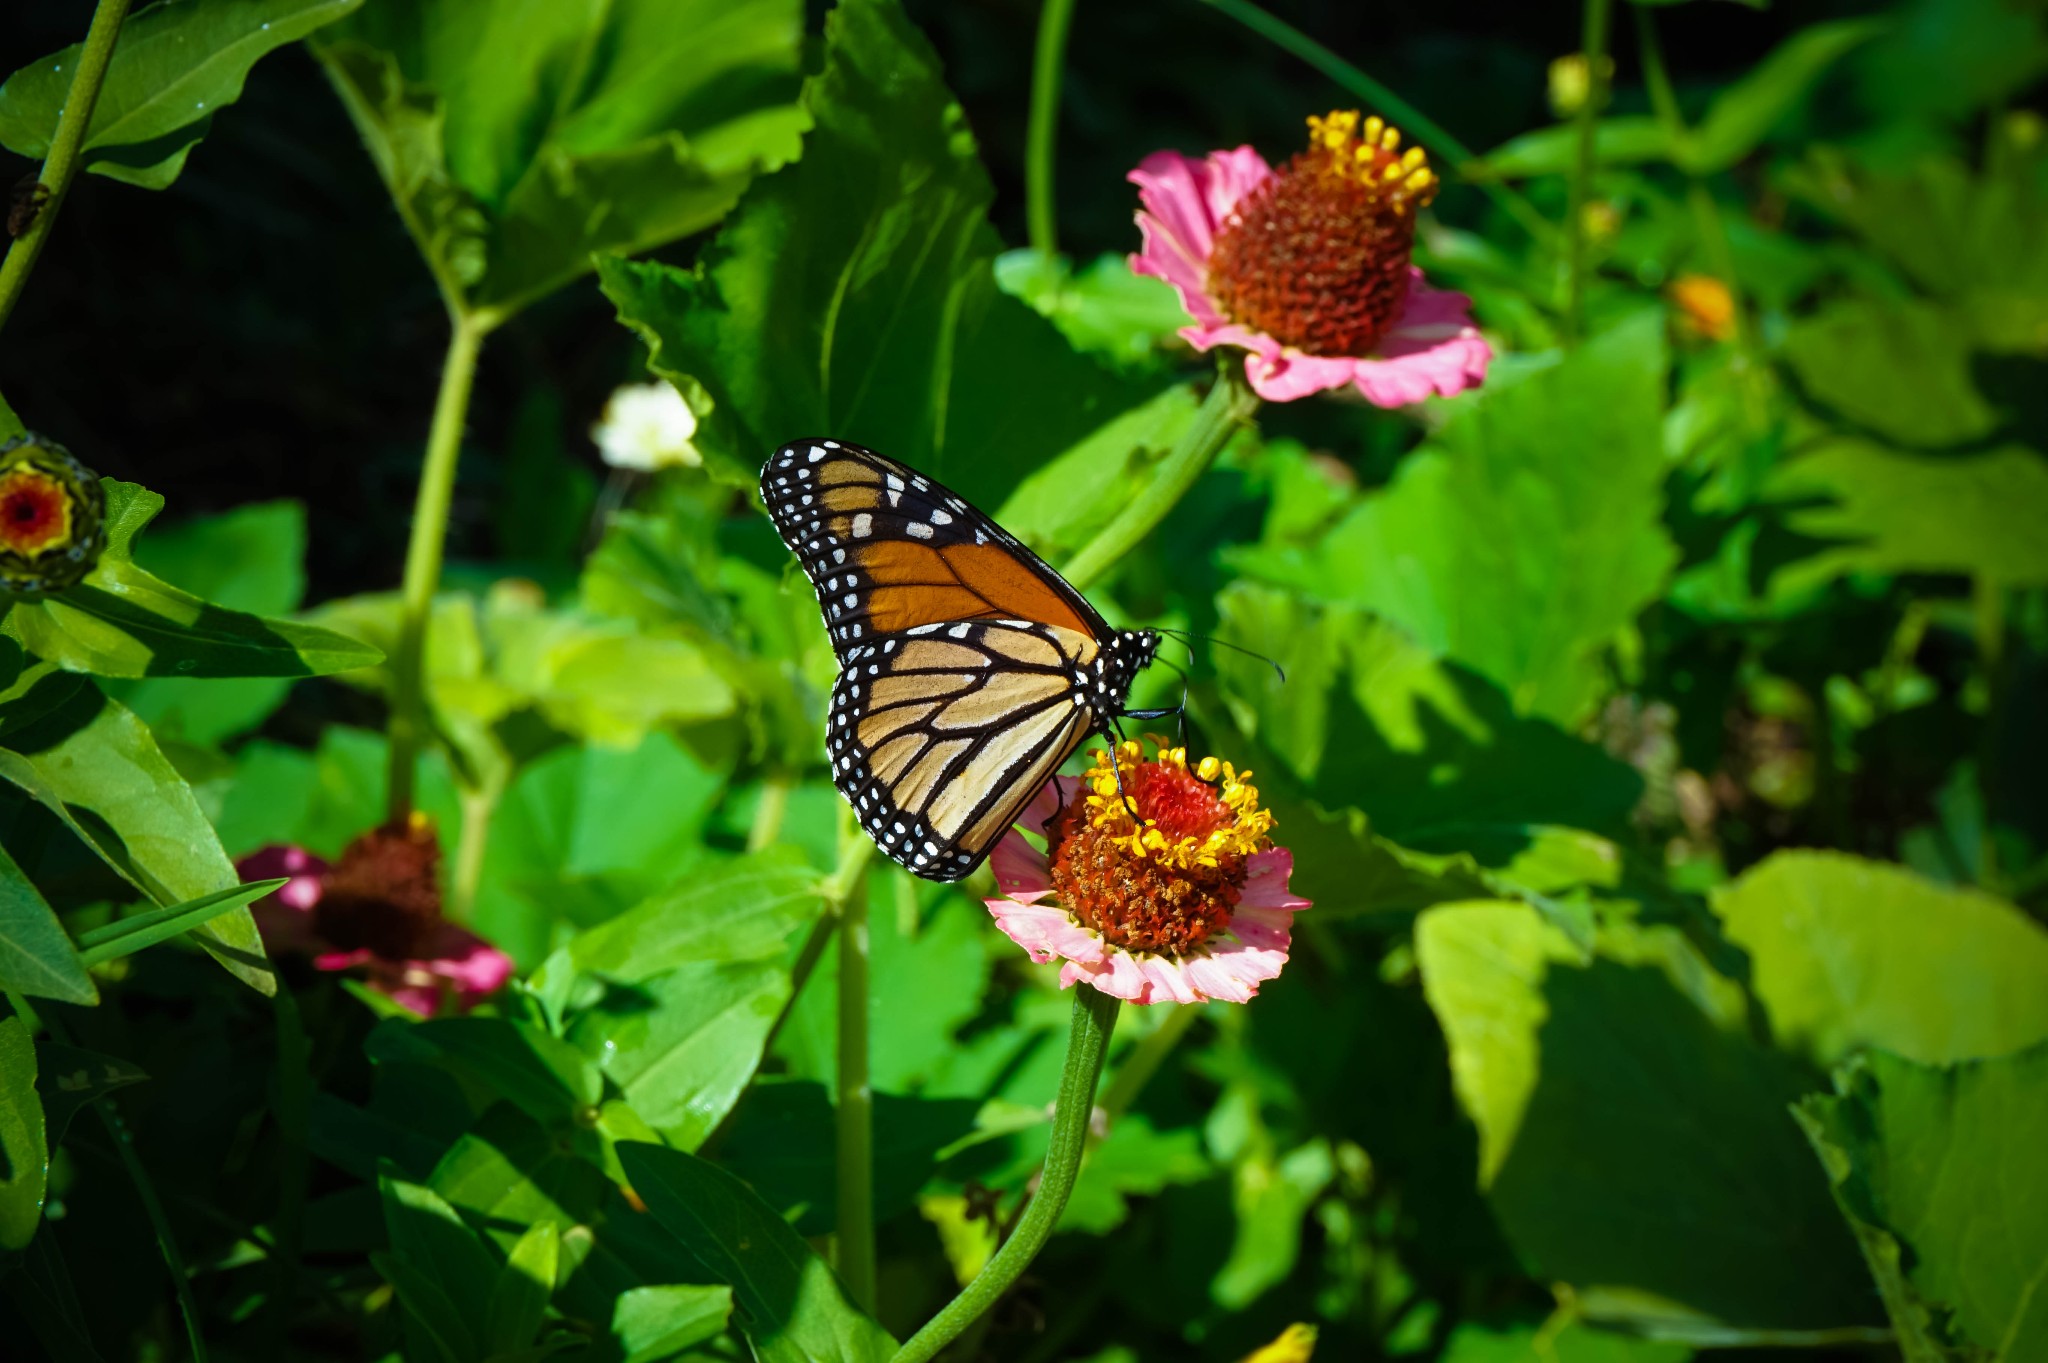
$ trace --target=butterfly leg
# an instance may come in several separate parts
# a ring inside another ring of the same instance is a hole
[[[1139,826],[1146,826],[1150,823],[1137,808],[1123,786],[1119,759],[1120,749],[1125,740],[1120,724],[1114,719],[1105,727],[1104,736],[1111,740],[1110,751],[1113,772],[1121,799],[1127,811]],[[1125,712],[1129,718],[1150,718],[1147,712]]]

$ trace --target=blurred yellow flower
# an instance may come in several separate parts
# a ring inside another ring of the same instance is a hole
[[[1246,1356],[1240,1363],[1310,1363],[1318,1335],[1316,1326],[1303,1323],[1291,1324],[1276,1340]]]
[[[1734,334],[1736,316],[1734,299],[1726,284],[1711,275],[1690,274],[1678,277],[1667,287],[1667,296],[1684,320],[1699,334],[1715,341],[1729,340]]]

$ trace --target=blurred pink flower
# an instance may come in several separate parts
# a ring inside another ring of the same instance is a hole
[[[1131,1003],[1249,1001],[1263,981],[1277,977],[1289,956],[1292,915],[1311,904],[1287,890],[1293,857],[1266,836],[1273,823],[1243,774],[1210,756],[1190,770],[1184,751],[1153,738],[1158,757],[1145,761],[1140,743],[1124,743],[1116,753],[1123,789],[1146,822],[1132,820],[1106,751],[1097,750],[1095,768],[1081,778],[1052,778],[991,856],[1000,896],[985,901],[1000,928],[1038,963],[1062,957],[1061,987],[1084,982]],[[1045,830],[1049,846],[1042,852],[1018,830]]]
[[[1260,397],[1282,402],[1349,385],[1375,406],[1392,407],[1458,393],[1482,383],[1493,351],[1471,322],[1468,296],[1430,288],[1411,260],[1416,210],[1431,200],[1438,184],[1419,147],[1398,154],[1399,134],[1380,120],[1342,111],[1310,120],[1311,147],[1276,171],[1249,145],[1197,159],[1166,151],[1150,154],[1128,178],[1140,187],[1142,250],[1129,258],[1132,270],[1172,284],[1194,323],[1178,333],[1199,351],[1226,344],[1246,349],[1246,377]]]
[[[466,1010],[503,987],[515,971],[511,958],[477,935],[439,916],[438,850],[432,830],[416,815],[413,823],[398,829],[380,828],[360,836],[333,866],[296,845],[269,845],[237,862],[244,881],[288,877],[288,884],[251,906],[268,952],[310,956],[316,970],[361,970],[368,985],[421,1017]]]

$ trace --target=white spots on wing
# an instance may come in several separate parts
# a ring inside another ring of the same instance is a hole
[[[885,476],[888,487],[899,492],[905,489],[904,479],[897,475],[892,473]]]
[[[972,627],[970,623],[963,622],[952,627],[946,632],[952,637],[958,639],[964,639],[969,633]]]
[[[824,460],[827,456],[826,447],[814,446],[809,452],[808,459],[810,463],[815,464]]]
[[[933,509],[930,514],[930,520],[933,525],[944,526],[952,523],[953,517],[946,511],[939,509]],[[912,531],[915,533],[915,526]]]
[[[833,557],[835,563],[844,564],[846,552],[843,547],[834,548]]]
[[[873,519],[871,513],[865,512],[859,512],[853,519],[851,526],[851,532],[855,538],[867,538],[872,531]]]
[[[910,522],[905,525],[906,532],[912,537],[923,540],[931,540],[934,533],[931,526],[916,522]]]

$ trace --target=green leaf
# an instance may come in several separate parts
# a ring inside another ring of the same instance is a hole
[[[1746,157],[1798,106],[1841,58],[1887,29],[1885,20],[1855,19],[1811,24],[1776,47],[1751,71],[1717,93],[1699,125],[1692,130],[1677,159],[1683,168],[1696,175],[1708,175],[1729,168]]]
[[[58,1148],[72,1118],[81,1108],[118,1089],[147,1080],[149,1076],[137,1066],[125,1060],[46,1039],[38,1047],[39,1066],[38,1085],[41,1091],[49,1148]]]
[[[721,1122],[754,1077],[770,1032],[789,997],[790,981],[786,966],[759,962],[697,962],[642,980],[612,1006],[600,1005],[579,1017],[570,1037],[599,1062],[635,1112],[675,1147],[694,1151]]]
[[[154,530],[134,546],[136,565],[217,606],[271,617],[298,610],[304,593],[305,510],[298,502],[273,500]],[[115,683],[104,688],[138,715],[160,739],[172,737],[215,746],[254,728],[283,702],[292,684],[287,678],[206,679],[164,676]]]
[[[559,1124],[544,1126],[512,1103],[495,1103],[435,1162],[427,1186],[484,1227],[508,1247],[517,1228],[547,1221],[562,1225],[586,1224],[596,1216],[609,1186],[605,1172],[586,1156],[595,1149],[580,1126]]]
[[[1149,394],[1072,352],[1052,326],[997,288],[991,265],[999,246],[985,216],[993,193],[961,111],[939,79],[936,57],[893,0],[845,0],[827,15],[825,68],[805,85],[803,103],[814,121],[799,162],[756,184],[693,271],[613,260],[600,263],[600,282],[624,321],[648,342],[652,370],[676,383],[704,418],[697,441],[717,477],[751,488],[768,453],[794,436],[815,434],[860,441],[941,480],[982,506],[997,506],[1025,472]]]
[[[0,848],[0,988],[89,1006],[98,1002],[97,991],[54,911],[4,848]]]
[[[1940,1363],[1953,1357],[2012,1363],[2048,1356],[2048,1303],[2040,1289],[2048,1274],[2048,1137],[2048,1044],[2002,1057],[1942,1067],[1925,1066],[1878,1050],[1836,1072],[1836,1095],[1807,1097],[1796,1109],[1845,1213],[1859,1231],[1907,1360]]]
[[[1582,719],[1603,686],[1600,652],[1656,598],[1678,554],[1661,523],[1665,469],[1661,430],[1666,364],[1661,318],[1645,313],[1554,362],[1538,362],[1514,382],[1495,381],[1450,405],[1448,418],[1430,443],[1404,460],[1386,490],[1367,496],[1309,553],[1244,550],[1234,557],[1247,571],[1317,599],[1356,605],[1398,624],[1430,653],[1462,663],[1506,690],[1516,712],[1573,724]]]
[[[533,1344],[555,1285],[559,1266],[560,1236],[554,1221],[541,1221],[529,1227],[512,1248],[497,1280],[484,1321],[484,1357],[515,1354]]]
[[[29,1030],[18,1015],[0,1020],[0,1156],[4,1156],[4,1170],[0,1170],[0,1250],[19,1250],[30,1242],[40,1224],[48,1171],[48,1157],[43,1108],[36,1091],[37,1073],[36,1051]]]
[[[0,442],[24,433],[25,429],[18,416],[8,404],[3,396],[0,396]]]
[[[128,955],[191,930],[261,898],[288,883],[288,877],[242,884],[180,904],[128,916],[79,934],[79,960],[88,967]]]
[[[569,950],[577,969],[634,984],[690,963],[755,961],[782,957],[790,933],[814,920],[822,908],[818,875],[794,848],[778,847],[750,854],[688,876],[672,889],[574,939]]]
[[[1576,125],[1567,123],[1519,135],[1468,166],[1467,174],[1509,180],[1570,173],[1576,163],[1578,133]],[[1625,165],[1670,158],[1673,148],[1662,123],[1648,115],[1623,115],[1600,120],[1596,133],[1596,163],[1606,166]]]
[[[2048,931],[2006,901],[1972,890],[1940,887],[1900,868],[1835,853],[1786,851],[1774,855],[1713,895],[1713,907],[1730,939],[1750,953],[1752,987],[1768,1014],[1774,1039],[1829,1067],[1860,1048],[1879,1048],[1930,1065],[2001,1054],[2048,1040]]]
[[[25,1319],[53,1363],[104,1363],[100,1355],[95,1351],[85,1313],[81,1307],[69,1273],[52,1236],[40,1234],[22,1252],[15,1271],[0,1278],[0,1289]]]
[[[623,1142],[617,1150],[631,1184],[657,1222],[734,1291],[739,1325],[763,1363],[880,1363],[894,1353],[895,1343],[884,1329],[850,1303],[831,1271],[777,1214],[730,1174],[689,1154],[653,1145]]]
[[[1966,319],[1949,310],[1914,301],[1850,298],[1835,301],[1793,323],[1784,340],[1785,356],[1809,395],[1878,437],[1929,449],[1979,440],[1997,429],[1998,416],[1976,389],[1970,374],[1971,331]]]
[[[84,146],[86,170],[147,188],[164,189],[176,180],[191,147],[206,131],[216,110],[239,100],[250,68],[267,53],[357,9],[363,0],[160,0],[125,20],[96,103]],[[0,144],[34,159],[46,156],[83,47],[77,44],[21,68],[0,85]]]
[[[596,251],[641,252],[710,226],[727,212],[753,177],[796,156],[804,118],[795,106],[802,8],[790,0],[625,0],[601,6],[478,7],[455,0],[424,0],[408,9],[373,5],[321,38],[317,49],[425,257],[451,302],[503,317],[586,272]]]
[[[1124,253],[1103,254],[1077,273],[1064,256],[1047,257],[1029,248],[1005,252],[993,262],[997,282],[1004,292],[1025,302],[1055,325],[1075,349],[1123,366],[1139,365],[1155,356],[1190,320],[1173,287],[1156,278],[1134,274]]]
[[[1796,533],[1829,543],[1825,549],[1783,565],[1771,579],[1772,594],[1802,592],[1848,572],[1974,574],[2015,587],[2048,583],[2048,539],[2039,532],[2048,515],[2048,458],[2035,451],[2008,445],[1980,454],[1932,456],[1894,451],[1859,439],[1829,439],[1779,467],[1766,488],[1771,499],[1791,505],[1785,519]]]
[[[1684,1363],[1694,1355],[1685,1344],[1645,1339],[1621,1333],[1604,1331],[1574,1322],[1559,1330],[1548,1324],[1496,1329],[1467,1321],[1453,1330],[1438,1363]]]
[[[395,1018],[379,1024],[365,1041],[365,1051],[376,1061],[427,1064],[443,1069],[495,1098],[506,1099],[542,1123],[570,1120],[596,1104],[602,1093],[602,1080],[595,1066],[571,1045],[530,1024],[495,1018],[463,1017],[411,1022]]]
[[[725,1331],[733,1306],[733,1289],[723,1286],[656,1285],[628,1290],[615,1299],[610,1331],[619,1346],[623,1363],[658,1363],[693,1345],[710,1340]]]
[[[444,1356],[456,1363],[475,1363],[483,1357],[478,1348],[477,1327],[487,1327],[500,1269],[479,1239],[450,1205],[427,1188],[385,1175],[378,1180],[391,1252],[377,1266],[390,1277],[402,1303],[429,1333]]]
[[[1592,958],[1530,907],[1507,902],[1432,907],[1418,919],[1415,941],[1426,992],[1450,1043],[1454,1087],[1481,1132],[1481,1179],[1505,1231],[1540,1278],[1572,1283],[1587,1316],[1626,1321],[1674,1337],[1710,1338],[1727,1329],[1817,1330],[1869,1323],[1874,1306],[1861,1262],[1785,1110],[1806,1083],[1796,1068],[1751,1041],[1740,989],[1712,971],[1676,929],[1615,926],[1602,930]]]
[[[107,490],[107,546],[94,570],[79,585],[36,603],[16,603],[4,626],[29,652],[70,670],[115,677],[292,677],[322,675],[368,666],[378,661],[377,651],[329,630],[288,620],[273,620],[215,606],[156,578],[133,562],[133,539],[164,506],[163,497],[133,484],[102,480]]]
[[[1022,478],[995,516],[999,523],[1053,562],[1082,547],[1127,504],[1194,420],[1199,404],[1191,388],[1178,385],[1116,417]]]
[[[160,752],[146,727],[123,707],[105,697],[88,679],[38,662],[0,696],[0,776],[48,808],[113,869],[162,907],[183,904],[238,886],[240,882],[191,789]],[[248,908],[241,907],[190,931],[198,943],[243,981],[266,995],[275,992],[275,979]]]
[[[1268,1289],[1286,1280],[1294,1266],[1301,1241],[1302,1222],[1310,1207],[1335,1174],[1328,1142],[1316,1141],[1296,1148],[1277,1160],[1268,1152],[1256,1153],[1240,1161],[1232,1171],[1237,1217],[1236,1231],[1228,1258],[1209,1286],[1212,1299],[1227,1310],[1242,1311]]]
[[[722,1166],[788,1217],[800,1235],[831,1233],[836,1223],[836,1157],[832,1100],[824,1086],[814,1081],[770,1078],[754,1084],[720,1144]],[[910,1209],[939,1167],[943,1153],[974,1132],[979,1100],[910,1098],[879,1091],[874,1096],[871,1143],[876,1221],[881,1222]]]

